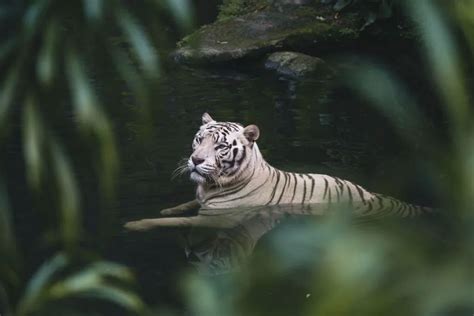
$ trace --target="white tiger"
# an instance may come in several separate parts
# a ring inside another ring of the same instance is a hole
[[[282,171],[273,167],[264,160],[256,142],[260,134],[259,128],[255,125],[244,126],[233,122],[218,122],[212,119],[209,114],[204,113],[202,117],[202,125],[196,134],[192,145],[193,151],[184,169],[190,172],[190,179],[197,183],[196,200],[162,211],[162,215],[177,215],[194,208],[209,209],[220,209],[261,206],[286,205],[300,205],[304,207],[315,205],[332,205],[338,203],[347,203],[353,206],[355,211],[358,215],[394,214],[405,217],[418,215],[431,209],[405,203],[390,197],[370,192],[358,185],[336,177],[320,174],[304,174]],[[162,219],[146,219],[127,223],[124,227],[134,230],[144,230],[167,223]]]

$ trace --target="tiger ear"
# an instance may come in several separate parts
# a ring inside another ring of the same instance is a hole
[[[255,125],[251,124],[253,125],[249,125],[244,128],[243,134],[249,142],[255,142],[259,137],[260,133],[259,128]]]
[[[211,122],[214,121],[210,115],[206,112],[202,115],[202,123],[203,125]]]

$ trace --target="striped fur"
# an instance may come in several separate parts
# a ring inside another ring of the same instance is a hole
[[[304,206],[323,203],[330,205],[348,203],[354,206],[355,212],[361,215],[378,215],[383,216],[391,214],[408,217],[420,214],[431,209],[405,203],[390,197],[369,192],[357,184],[328,175],[316,174],[304,174],[281,171],[268,164],[264,159],[255,141],[259,138],[259,129],[254,125],[244,127],[238,123],[228,122],[216,122],[206,112],[203,116],[203,124],[193,140],[193,153],[187,163],[187,167],[191,174],[190,178],[198,184],[196,195],[197,200],[203,209],[215,209],[258,206],[263,205],[275,205],[298,204]]]

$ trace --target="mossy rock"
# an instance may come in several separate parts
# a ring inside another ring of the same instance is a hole
[[[288,52],[277,52],[270,54],[267,58],[265,62],[265,68],[273,70],[283,75],[295,78],[301,78],[315,73],[321,70],[327,71],[328,68],[323,60],[319,58],[296,52]]]
[[[297,47],[304,49],[316,49],[323,46],[325,47],[356,39],[359,35],[358,26],[359,22],[349,17],[343,20],[336,18],[331,10],[327,11],[318,10],[308,6],[289,6],[287,7],[268,7],[263,10],[219,21],[202,27],[198,30],[185,38],[178,44],[178,48],[174,53],[175,60],[186,63],[202,63],[206,64],[224,62],[245,58],[253,58],[260,57],[270,52],[281,50],[293,50]]]

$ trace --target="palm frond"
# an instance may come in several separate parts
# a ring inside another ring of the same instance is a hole
[[[50,147],[52,159],[55,166],[55,178],[59,192],[58,193],[61,224],[60,228],[62,239],[67,249],[71,249],[76,246],[80,236],[81,226],[81,216],[79,206],[79,191],[75,177],[69,159],[64,152],[61,146],[51,138],[50,143]]]
[[[159,74],[159,62],[158,55],[145,32],[137,21],[129,14],[125,11],[118,9],[117,14],[118,23],[121,28],[123,33],[127,38],[131,45],[132,49],[140,64],[142,71],[150,78],[157,77]]]
[[[45,133],[43,123],[37,108],[36,99],[31,95],[25,100],[26,106],[23,115],[23,139],[25,160],[27,176],[31,186],[37,191],[40,187],[42,177],[44,173],[44,154],[43,147],[45,140]]]
[[[455,43],[454,38],[440,12],[441,9],[434,5],[433,1],[423,0],[418,1],[406,1],[409,6],[409,11],[412,15],[414,20],[419,26],[422,32],[425,45],[425,54],[428,58],[438,87],[451,120],[451,125],[458,133],[464,131],[470,120],[470,110],[465,80],[465,75],[462,69],[462,64],[460,60],[459,49]]]
[[[133,279],[129,270],[122,266],[111,262],[101,261],[89,264],[77,272],[64,275],[64,273],[70,265],[71,261],[66,255],[60,253],[46,263],[37,271],[28,285],[24,296],[19,303],[18,315],[27,315],[32,312],[36,311],[40,311],[56,301],[80,298],[92,298],[107,301],[137,313],[141,313],[145,310],[145,306],[139,297],[131,291],[126,288]]]

